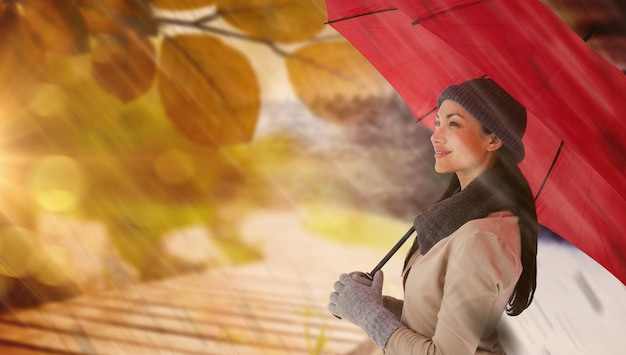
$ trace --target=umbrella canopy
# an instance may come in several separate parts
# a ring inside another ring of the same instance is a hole
[[[359,50],[385,77],[402,97],[418,120],[433,128],[437,94],[448,85],[476,77],[489,76],[527,108],[529,117],[525,136],[526,158],[520,165],[535,195],[539,222],[575,245],[613,273],[622,283],[626,283],[626,127],[624,118],[626,105],[626,75],[595,52],[547,7],[538,1],[502,0],[498,1],[470,0],[327,0],[328,22]]]

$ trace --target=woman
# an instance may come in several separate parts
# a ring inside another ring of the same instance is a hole
[[[378,271],[371,282],[358,272],[342,274],[335,284],[328,308],[331,313],[360,326],[386,354],[504,354],[498,340],[496,327],[502,314],[518,315],[531,304],[536,285],[537,220],[533,196],[526,180],[517,165],[525,155],[522,139],[526,126],[526,109],[489,78],[479,78],[448,87],[439,96],[435,130],[431,138],[435,154],[435,170],[440,173],[454,173],[448,188],[438,202],[421,212],[415,219],[416,239],[407,256],[403,272],[404,300],[382,295],[383,273]]]

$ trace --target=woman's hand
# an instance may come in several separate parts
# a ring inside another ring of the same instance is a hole
[[[367,308],[382,307],[382,288],[384,276],[381,270],[374,275],[373,281],[368,280],[361,272],[356,272],[340,275],[339,280],[335,282],[334,286],[335,292],[330,293],[330,302],[328,306],[329,311],[336,316],[348,320],[357,325],[364,312],[368,312]]]
[[[345,319],[362,328],[375,343],[382,349],[393,332],[404,325],[390,312],[384,308],[383,303],[382,288],[384,276],[382,271],[378,271],[374,276],[371,282],[358,273],[344,274],[340,275],[339,280],[335,282],[334,287],[335,291],[330,294],[330,302],[327,309],[335,316]]]
[[[366,273],[359,271],[354,271],[356,272],[351,272],[349,275],[355,280],[360,283],[366,286],[371,286],[373,282],[373,280],[369,278],[366,274]]]

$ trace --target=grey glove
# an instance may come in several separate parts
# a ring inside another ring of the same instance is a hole
[[[398,320],[402,319],[401,318],[403,306],[403,300],[397,299],[391,296],[383,295],[383,306],[388,310],[393,313]],[[356,281],[366,286],[372,286],[372,281],[366,275],[366,274],[362,272],[357,271],[349,274],[351,276],[356,275],[360,277],[353,277]]]
[[[361,277],[358,273],[346,274],[340,275],[339,279],[334,285],[335,292],[330,293],[330,302],[327,309],[335,316],[345,319],[362,328],[371,339],[382,349],[383,349],[388,339],[395,330],[404,326],[394,315],[383,306],[382,288],[384,276],[382,271],[378,271],[374,276],[371,286],[359,279]]]
[[[401,318],[403,307],[403,300],[399,300],[391,296],[385,295],[383,297],[383,306],[388,310],[395,315],[398,320],[402,319]]]

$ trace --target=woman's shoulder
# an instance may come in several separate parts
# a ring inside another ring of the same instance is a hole
[[[521,252],[521,248],[520,231],[518,223],[518,217],[510,212],[506,211],[501,211],[489,214],[487,217],[469,221],[463,225],[451,235],[450,242],[457,245],[460,248],[466,248],[470,244],[474,247],[480,247],[505,250],[517,260]]]
[[[466,234],[486,234],[495,236],[501,239],[515,239],[519,240],[520,231],[518,222],[520,218],[508,211],[501,211],[497,212],[494,212],[483,218],[471,220],[462,225],[455,233]]]
[[[511,286],[515,284],[522,270],[521,259],[521,239],[518,223],[518,217],[508,212],[497,212],[483,218],[470,221],[458,229],[451,237],[449,245],[450,260],[466,268],[474,268],[478,265],[497,265],[498,267],[492,270],[491,276],[498,282]],[[482,273],[488,270],[481,266]]]

